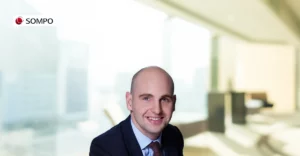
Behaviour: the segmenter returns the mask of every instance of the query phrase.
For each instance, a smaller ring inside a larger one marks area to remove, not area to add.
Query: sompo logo
[[[18,17],[15,19],[15,23],[18,25],[22,24],[23,20],[23,18],[22,17]]]
[[[17,17],[16,17],[14,21],[16,25],[21,26],[47,26],[51,25],[50,26],[55,24],[54,21],[55,20],[51,17],[43,16],[19,16]]]

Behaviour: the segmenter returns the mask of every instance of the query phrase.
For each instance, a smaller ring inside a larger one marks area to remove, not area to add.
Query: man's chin
[[[160,133],[161,135],[162,129],[156,130],[158,129],[153,130],[155,129],[151,129],[149,132],[153,135],[158,135],[159,137]]]
[[[163,130],[165,126],[163,125],[159,126],[152,126],[148,128],[149,132],[151,132],[153,134],[160,134]]]

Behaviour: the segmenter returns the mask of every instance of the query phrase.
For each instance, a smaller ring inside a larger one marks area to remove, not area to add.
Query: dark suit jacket
[[[129,117],[112,128],[104,133],[93,139],[92,143],[91,143],[89,156],[143,156],[142,151],[140,147],[132,129],[131,122],[130,123],[131,118]],[[181,133],[178,128],[169,124],[163,131],[161,141],[163,151],[165,156],[183,156],[183,150],[184,144],[183,137]]]

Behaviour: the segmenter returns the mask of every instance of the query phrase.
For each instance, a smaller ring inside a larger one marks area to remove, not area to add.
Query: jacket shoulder
[[[178,129],[179,128],[171,124],[168,124],[165,129],[164,132],[173,133],[174,134],[175,133],[179,135],[183,135],[180,133],[182,132]]]
[[[121,130],[120,125],[117,125],[96,137],[92,140],[90,148],[90,156],[98,156],[99,154],[104,155],[112,155],[112,156],[116,155],[116,151],[117,152],[123,148],[124,146],[123,140],[122,138],[122,134]],[[115,150],[115,149],[119,149],[119,150]]]
[[[173,126],[175,125],[168,124],[164,130],[163,132],[164,138],[166,141],[172,144],[178,148],[182,150],[183,150],[184,144],[184,140],[183,136],[181,132],[178,128],[179,127]]]
[[[117,139],[115,138],[121,137],[121,133],[119,125],[116,125],[105,132],[94,138],[92,142],[98,143],[98,144],[102,143],[106,144],[112,141],[112,139]]]

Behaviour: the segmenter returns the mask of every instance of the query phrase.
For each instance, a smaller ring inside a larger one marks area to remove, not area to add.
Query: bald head
[[[137,81],[142,81],[143,77],[154,76],[154,77],[158,76],[162,78],[162,79],[166,79],[170,86],[170,90],[173,95],[174,93],[174,83],[172,77],[163,69],[157,66],[150,66],[140,69],[137,73],[136,72],[132,78],[131,85],[131,93],[133,93],[137,84]]]

